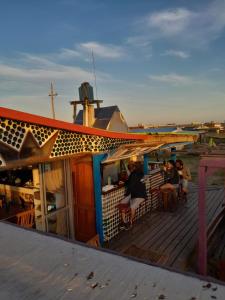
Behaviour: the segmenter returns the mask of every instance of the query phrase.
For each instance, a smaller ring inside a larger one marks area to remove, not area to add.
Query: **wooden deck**
[[[184,270],[191,270],[189,267],[189,259],[197,243],[198,225],[198,195],[196,186],[192,188],[188,196],[188,200],[187,204],[180,204],[176,212],[170,212],[158,211],[147,214],[138,222],[134,226],[130,231],[122,231],[117,237],[110,241],[106,247],[124,254],[144,259],[162,265]],[[209,225],[217,214],[221,211],[224,200],[224,189],[209,187],[207,190],[207,224]]]

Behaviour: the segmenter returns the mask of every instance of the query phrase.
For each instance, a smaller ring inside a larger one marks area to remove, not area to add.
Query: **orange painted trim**
[[[122,133],[116,132],[112,132],[100,129],[93,128],[66,122],[64,121],[57,120],[44,117],[37,115],[32,114],[6,108],[0,107],[0,117],[11,119],[24,122],[36,124],[62,130],[66,130],[74,132],[78,132],[84,134],[96,135],[105,137],[122,139],[137,140],[143,140],[148,139],[148,135],[132,134]]]

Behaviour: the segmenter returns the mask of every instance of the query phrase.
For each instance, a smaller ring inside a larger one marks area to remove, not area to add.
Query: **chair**
[[[34,209],[30,209],[32,210],[28,210],[24,212],[19,213],[16,215],[17,221],[16,219],[16,224],[21,226],[24,227],[28,228],[32,228],[35,223],[35,214]]]

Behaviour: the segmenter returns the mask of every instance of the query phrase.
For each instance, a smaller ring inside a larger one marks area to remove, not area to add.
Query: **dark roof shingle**
[[[95,119],[96,119],[93,125],[93,127],[97,128],[106,129],[111,119],[114,112],[120,112],[119,108],[115,105],[116,106],[110,106],[106,107],[96,108],[94,110],[95,115]],[[83,110],[80,110],[76,118],[75,123],[76,124],[82,125],[83,123]]]

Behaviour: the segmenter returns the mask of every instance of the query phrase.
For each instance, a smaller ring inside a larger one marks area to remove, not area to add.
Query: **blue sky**
[[[83,80],[94,84],[91,59],[91,52],[93,49],[96,65],[98,98],[103,99],[105,105],[118,105],[130,125],[143,122],[149,124],[196,121],[225,120],[225,4],[225,0],[179,0],[175,1],[157,0],[153,1],[141,0],[88,0],[84,1],[68,0],[10,0],[0,0],[0,106],[16,109],[45,116],[50,116],[50,103],[48,95],[50,82],[54,82],[58,95],[55,101],[56,115],[58,119],[72,121],[72,109],[68,101],[78,98],[77,88]]]

